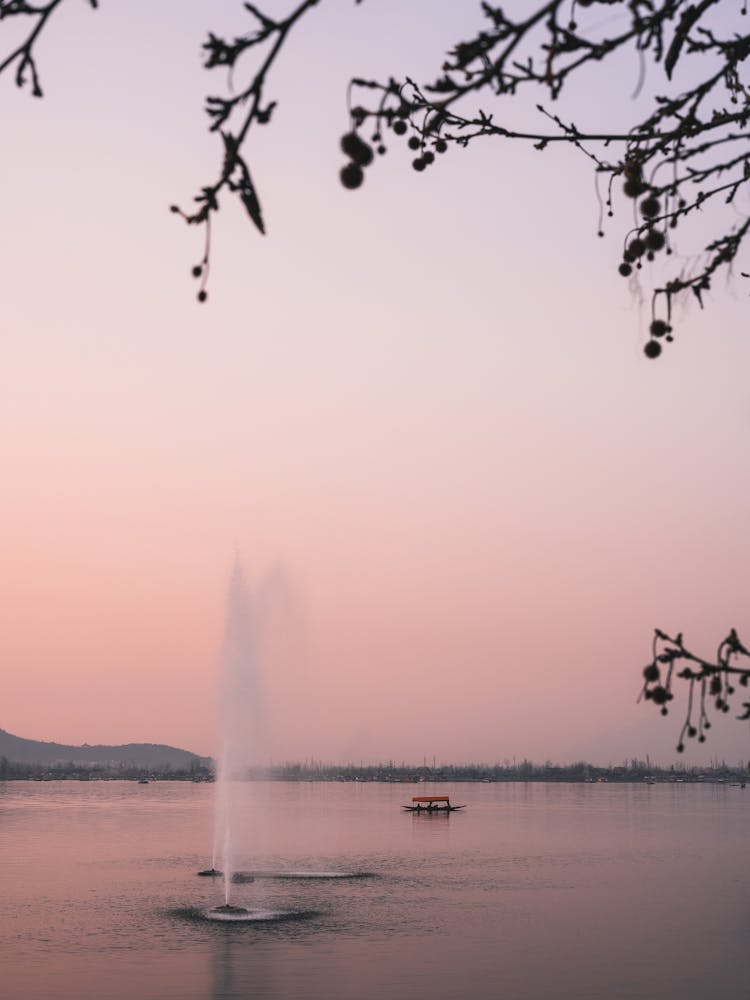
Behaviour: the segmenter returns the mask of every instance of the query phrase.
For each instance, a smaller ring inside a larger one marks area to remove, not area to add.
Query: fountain
[[[241,564],[236,559],[229,581],[226,620],[221,655],[219,713],[221,744],[217,759],[213,850],[211,867],[197,874],[208,877],[223,878],[224,902],[204,913],[208,919],[224,921],[270,920],[288,917],[288,913],[264,909],[252,909],[232,904],[231,897],[233,884],[255,881],[250,875],[236,871],[236,855],[234,837],[237,822],[233,812],[236,794],[248,768],[260,758],[261,727],[259,687],[259,624],[252,615],[250,595]]]
[[[240,561],[236,558],[229,580],[226,617],[220,664],[219,729],[220,737],[215,786],[214,833],[211,867],[196,873],[201,876],[223,880],[223,903],[201,913],[203,918],[220,921],[269,921],[310,916],[309,912],[281,911],[257,908],[250,909],[232,902],[232,886],[271,879],[325,880],[367,877],[369,873],[345,871],[282,871],[270,872],[237,870],[237,839],[242,826],[239,802],[250,767],[257,773],[266,751],[261,707],[260,670],[261,649],[268,650],[268,632],[271,628],[280,588],[279,574],[270,574],[251,596]]]

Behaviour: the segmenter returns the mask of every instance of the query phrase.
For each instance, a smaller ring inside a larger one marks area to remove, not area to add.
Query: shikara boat
[[[465,808],[465,805],[451,805],[450,801],[448,796],[413,796],[411,805],[404,805],[402,808],[408,811],[422,813],[447,813]]]

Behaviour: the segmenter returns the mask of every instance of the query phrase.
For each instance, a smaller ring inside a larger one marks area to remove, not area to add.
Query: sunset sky
[[[654,626],[685,633],[687,645],[708,655],[732,625],[750,639],[749,281],[720,279],[704,313],[692,306],[676,320],[676,341],[656,363],[642,356],[650,310],[615,270],[629,207],[620,203],[605,240],[596,239],[597,208],[591,164],[573,149],[545,151],[493,141],[450,152],[422,176],[412,171],[406,146],[393,140],[356,193],[338,182],[350,76],[435,75],[443,52],[479,24],[478,5],[447,0],[324,0],[292,39],[269,86],[280,106],[250,153],[269,233],[262,239],[236,204],[225,198],[216,228],[209,301],[200,307],[189,271],[202,255],[202,236],[167,211],[213,180],[221,156],[201,110],[206,93],[223,93],[225,76],[201,69],[200,47],[208,29],[240,35],[248,23],[240,3],[103,3],[99,11],[68,1],[38,48],[45,98],[37,101],[2,75],[0,442],[3,468],[0,592],[1,727],[22,736],[73,743],[163,742],[214,753],[217,679],[227,583],[236,553],[256,586],[271,575],[285,597],[277,650],[263,668],[262,708],[275,757],[338,760],[614,760],[647,754],[671,761],[681,720],[635,704]],[[637,63],[623,60],[609,70],[607,101],[591,75],[570,91],[578,127],[631,118]],[[693,760],[750,758],[747,725],[726,719]],[[543,128],[532,103],[514,119]]]

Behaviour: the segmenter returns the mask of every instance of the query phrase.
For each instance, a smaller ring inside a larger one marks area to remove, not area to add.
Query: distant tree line
[[[582,761],[570,764],[535,763],[527,759],[494,764],[447,764],[431,767],[390,761],[373,765],[329,763],[319,761],[289,762],[250,769],[245,774],[246,780],[296,781],[418,783],[465,782],[613,782],[729,780],[744,782],[750,771],[750,762],[739,762],[733,765],[723,760],[715,760],[707,767],[688,767],[680,763],[661,768],[646,760],[632,758],[621,763],[598,766]],[[213,764],[194,764],[187,768],[174,768],[167,765],[153,769],[129,765],[107,765],[82,762],[59,762],[54,765],[13,761],[0,756],[0,781],[11,780],[128,780],[213,782],[215,778]]]
[[[200,763],[192,763],[189,767],[177,768],[167,764],[152,768],[127,763],[119,764],[104,764],[89,762],[63,761],[52,764],[13,761],[4,756],[0,756],[0,781],[9,780],[145,780],[204,781],[213,781],[213,767]]]
[[[429,782],[508,782],[531,781],[556,782],[643,781],[649,779],[668,781],[680,777],[684,780],[744,779],[750,770],[750,762],[733,765],[717,760],[706,767],[687,767],[681,763],[663,767],[656,766],[649,761],[634,758],[617,765],[597,766],[583,761],[565,765],[548,761],[540,765],[528,760],[490,764],[448,764],[435,767],[417,766],[390,761],[374,765],[325,763],[316,761],[283,763],[268,768],[251,770],[247,776],[252,780],[307,781],[348,781],[410,783]]]

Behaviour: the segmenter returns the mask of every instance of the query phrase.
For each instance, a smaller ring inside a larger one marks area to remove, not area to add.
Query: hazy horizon
[[[700,754],[676,752],[668,734],[649,734],[651,751],[639,752],[627,750],[632,730],[646,728],[641,726],[611,734],[602,734],[599,740],[595,739],[581,745],[581,753],[569,752],[560,757],[537,759],[525,754],[513,754],[484,759],[441,759],[435,756],[408,759],[389,754],[377,759],[322,758],[312,755],[268,761],[276,764],[313,762],[326,766],[378,766],[392,762],[397,766],[440,768],[453,765],[506,766],[528,761],[536,765],[552,764],[566,766],[578,763],[585,763],[600,767],[628,764],[633,760],[648,762],[657,767],[669,767],[672,763],[687,768],[716,765],[724,762],[729,766],[749,766],[745,749],[726,737],[717,739],[712,746],[706,746]],[[54,739],[10,731],[0,727],[8,735],[36,742],[52,743],[73,747],[140,745],[163,745],[190,752],[202,758],[212,758],[216,754],[211,752],[203,753],[190,746],[175,746],[157,738],[146,740],[125,740],[121,743],[106,739],[96,744],[81,740],[63,743]],[[600,748],[608,744],[613,750],[608,754]]]

